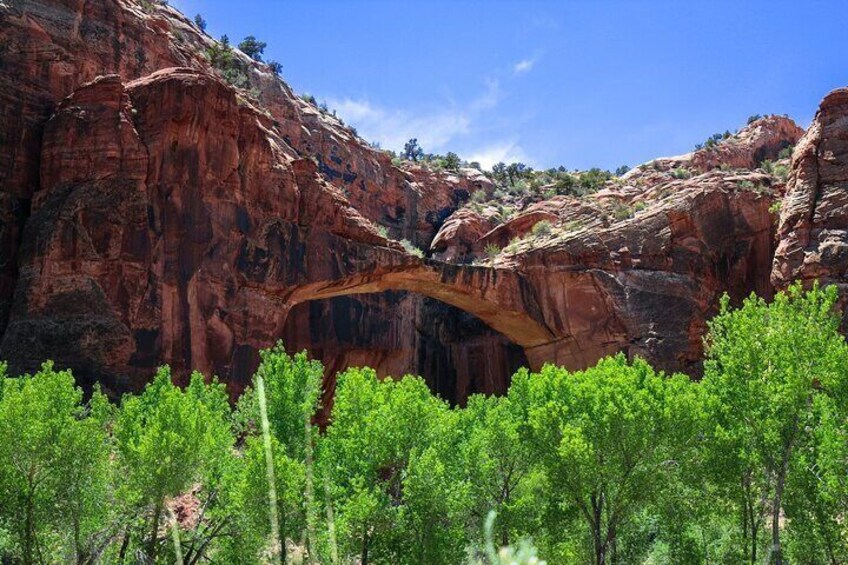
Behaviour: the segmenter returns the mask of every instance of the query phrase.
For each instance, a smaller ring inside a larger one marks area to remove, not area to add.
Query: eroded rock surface
[[[795,149],[786,197],[782,204],[778,233],[779,243],[773,265],[772,280],[776,287],[784,288],[797,279],[809,284],[816,280],[826,284],[837,284],[844,299],[848,293],[848,88],[841,88],[829,93],[823,100],[810,128]]]
[[[552,361],[580,369],[617,350],[646,357],[663,369],[697,372],[705,324],[723,291],[738,299],[752,291],[769,296],[776,218],[770,209],[786,188],[774,173],[751,170],[797,140],[802,132],[788,119],[767,116],[714,148],[640,167],[587,198],[559,196],[530,205],[501,224],[493,212],[472,210],[465,204],[477,190],[492,196],[492,182],[475,170],[444,172],[412,164],[394,166],[388,153],[373,149],[337,119],[299,98],[264,65],[235,52],[235,60],[252,89],[240,90],[225,83],[202,54],[214,42],[171,7],[125,0],[84,2],[29,0],[0,6],[0,43],[6,46],[0,71],[1,127],[9,133],[0,139],[0,353],[14,372],[31,370],[47,357],[72,368],[86,382],[98,380],[114,393],[141,388],[162,362],[184,377],[191,369],[219,375],[238,394],[258,363],[258,351],[282,338],[293,348],[306,348],[326,363],[330,386],[335,372],[350,364],[375,366],[381,374],[421,373],[445,397],[461,402],[470,392],[503,392],[515,367]],[[832,204],[803,224],[802,204],[822,198],[791,195],[779,232],[804,244],[781,243],[791,278],[807,263],[835,265],[833,258],[806,261],[810,240],[832,240],[842,218],[838,191],[842,137],[838,95],[824,109],[795,155],[791,194],[813,186],[809,152],[817,153],[816,169],[828,170]],[[428,252],[423,260],[408,250],[411,244]],[[550,224],[549,234],[532,228],[542,220]]]

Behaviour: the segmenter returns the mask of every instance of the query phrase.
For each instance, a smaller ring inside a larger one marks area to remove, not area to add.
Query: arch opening
[[[503,394],[508,388],[515,371],[528,364],[524,348],[473,314],[442,301],[413,291],[389,290],[380,292],[348,294],[302,301],[290,309],[284,326],[282,338],[290,352],[306,349],[313,357],[322,361],[325,368],[325,383],[328,395],[332,395],[335,384],[335,375],[349,366],[371,366],[381,376],[419,375],[426,381],[431,390],[452,404],[463,405],[469,396],[476,393]]]

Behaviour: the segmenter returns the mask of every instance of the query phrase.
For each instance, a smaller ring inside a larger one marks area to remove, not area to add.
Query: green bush
[[[778,155],[778,159],[791,159],[794,149],[794,145],[790,145],[781,149]]]
[[[421,258],[425,256],[423,251],[408,240],[404,238],[401,243],[406,252],[416,257]]]
[[[267,43],[257,40],[254,36],[250,35],[245,37],[243,41],[239,43],[238,48],[241,51],[249,57],[257,61],[262,61],[262,54],[264,53],[264,49],[267,47]]]
[[[546,220],[542,220],[533,225],[531,233],[536,237],[546,237],[552,234],[553,227],[550,221]]]
[[[687,169],[683,167],[677,167],[672,171],[671,176],[676,179],[687,179],[691,177],[691,172]]]

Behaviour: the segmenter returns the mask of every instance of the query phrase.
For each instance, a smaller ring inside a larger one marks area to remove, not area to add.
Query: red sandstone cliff
[[[848,87],[832,91],[824,98],[810,127],[795,149],[792,162],[786,198],[782,203],[778,233],[779,243],[773,263],[772,281],[777,288],[784,288],[797,279],[811,285],[813,281],[838,285],[844,306],[848,293]]]
[[[154,6],[148,12],[129,0],[88,3],[28,0],[13,7],[0,4],[0,43],[7,45],[0,70],[1,128],[10,133],[0,139],[0,357],[9,359],[13,371],[30,370],[46,357],[73,368],[81,378],[100,380],[115,391],[140,387],[158,363],[171,363],[179,375],[193,369],[217,374],[240,391],[257,363],[257,350],[283,337],[291,347],[308,349],[334,371],[350,363],[375,365],[381,373],[424,372],[436,390],[458,400],[473,391],[502,391],[516,366],[554,361],[577,368],[618,350],[646,357],[664,368],[697,371],[704,325],[725,290],[737,299],[753,290],[769,296],[776,219],[769,209],[785,188],[775,175],[749,170],[797,140],[802,132],[788,119],[771,117],[755,122],[715,149],[642,166],[588,199],[558,197],[529,206],[503,225],[461,206],[475,190],[491,190],[477,173],[446,174],[416,167],[395,168],[386,153],[370,148],[342,123],[298,98],[263,65],[235,55],[254,92],[237,90],[220,79],[202,54],[213,42],[170,7]],[[397,242],[403,238],[431,251],[432,259],[418,260]],[[532,237],[531,228],[542,218],[553,223],[551,235]],[[506,248],[489,260],[482,251],[488,244]],[[684,166],[692,177],[678,180],[671,173]]]

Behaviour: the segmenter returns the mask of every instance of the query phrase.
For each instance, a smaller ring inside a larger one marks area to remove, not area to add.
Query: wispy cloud
[[[468,132],[471,118],[462,112],[452,110],[415,115],[406,111],[381,107],[366,100],[355,100],[347,98],[340,100],[330,100],[329,105],[335,108],[340,116],[346,121],[354,125],[365,138],[378,141],[383,147],[398,150],[411,138],[417,138],[422,146],[429,151],[438,151],[456,137]]]
[[[499,162],[521,162],[533,164],[518,142],[513,121],[492,114],[506,95],[503,90],[503,83],[516,75],[530,71],[538,60],[538,54],[500,71],[500,78],[496,75],[485,79],[478,95],[465,103],[458,103],[449,99],[439,107],[415,111],[407,109],[385,107],[367,98],[330,98],[327,103],[348,123],[354,126],[365,139],[376,141],[385,149],[400,150],[409,139],[416,138],[425,151],[439,153],[454,151],[466,160],[479,162],[486,169]],[[493,121],[501,124],[493,127]]]
[[[531,58],[527,59],[524,59],[517,63],[513,67],[513,74],[522,74],[530,71],[534,66],[536,62],[536,58]]]
[[[508,141],[506,142],[500,142],[485,146],[467,156],[466,159],[471,162],[477,161],[484,169],[489,169],[495,164],[499,162],[509,163],[514,162],[522,162],[526,164],[532,164],[530,159],[518,143],[514,141]]]
[[[345,121],[353,125],[367,139],[377,140],[384,148],[398,150],[411,138],[417,138],[421,146],[427,151],[437,152],[450,149],[447,145],[459,137],[469,134],[475,121],[485,112],[496,107],[502,98],[499,79],[487,79],[482,93],[465,105],[451,104],[433,111],[412,112],[407,110],[387,108],[374,103],[367,99],[330,99],[329,103]]]

